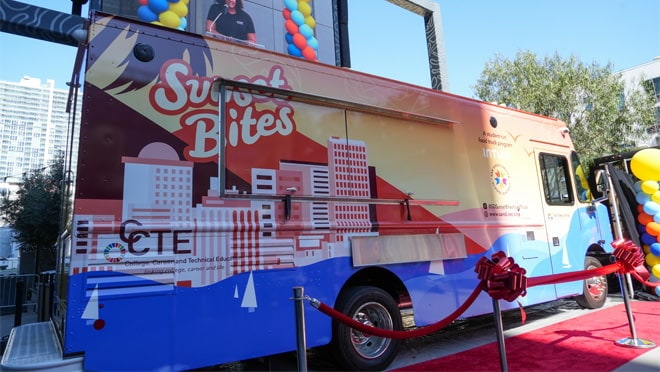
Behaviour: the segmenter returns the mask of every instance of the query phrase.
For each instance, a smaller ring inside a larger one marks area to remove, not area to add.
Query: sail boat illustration
[[[87,319],[91,322],[99,318],[98,295],[98,284],[97,284],[91,294],[89,301],[88,301],[81,317],[83,319]]]
[[[240,307],[245,307],[249,308],[251,313],[257,306],[257,302],[256,293],[254,284],[253,274],[251,270],[248,280],[247,285],[243,294],[243,299]]]

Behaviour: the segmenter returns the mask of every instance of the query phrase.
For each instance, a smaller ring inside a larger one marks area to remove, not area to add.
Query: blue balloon
[[[642,205],[650,201],[651,200],[651,196],[641,191],[637,193],[635,197],[638,204]]]
[[[299,26],[305,24],[305,18],[303,14],[299,11],[297,10],[295,10],[291,12],[291,20]]]
[[[291,55],[297,57],[302,57],[302,51],[297,47],[293,44],[289,44],[287,50],[290,56]]]
[[[288,44],[292,44],[293,42],[293,35],[287,32],[285,35],[285,39],[287,43]]]
[[[316,51],[317,49],[318,51],[318,40],[313,36],[307,40],[307,45],[309,46]]]
[[[642,233],[640,237],[641,240],[643,244],[650,245],[657,242],[657,239],[653,236],[647,233]]]
[[[660,213],[660,204],[657,203],[653,201],[647,201],[647,202],[643,204],[643,208],[644,212],[650,215],[654,216],[659,213]]]
[[[650,245],[650,253],[656,256],[660,257],[660,242],[656,242]]]
[[[180,21],[179,29],[184,30],[187,26],[187,21],[186,17],[182,17],[181,16]]]
[[[641,187],[642,181],[636,181],[634,184],[634,188],[635,192],[641,192]]]
[[[154,13],[159,14],[169,9],[169,5],[167,0],[148,0],[148,5],[149,7]]]
[[[297,0],[284,0],[284,4],[287,9],[293,12],[293,11],[298,9],[298,4]]]
[[[137,13],[139,19],[146,22],[150,22],[157,21],[158,19],[158,15],[153,12],[148,6],[144,5],[139,7]]]
[[[312,29],[309,25],[305,24],[301,24],[299,28],[299,32],[307,39],[310,39],[314,34]]]
[[[660,223],[660,213],[658,213],[654,215],[653,218],[654,222]]]

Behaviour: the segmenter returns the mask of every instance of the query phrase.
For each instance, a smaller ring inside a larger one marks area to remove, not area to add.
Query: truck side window
[[[551,205],[566,205],[573,204],[573,196],[571,191],[569,167],[567,159],[563,156],[541,153],[539,156],[542,180],[546,202]]]

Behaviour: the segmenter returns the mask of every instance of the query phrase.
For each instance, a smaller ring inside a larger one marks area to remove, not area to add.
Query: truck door
[[[547,241],[550,254],[550,265],[554,274],[578,270],[582,270],[584,263],[584,250],[579,248],[580,240],[580,219],[573,190],[573,184],[570,171],[570,162],[564,154],[555,154],[537,150],[536,155],[543,202],[542,201],[545,222]],[[554,285],[558,297],[563,297],[581,292],[582,281]]]

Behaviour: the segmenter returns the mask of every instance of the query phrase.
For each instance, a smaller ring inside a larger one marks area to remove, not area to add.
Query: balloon
[[[658,256],[653,255],[649,253],[645,257],[645,261],[648,266],[653,267],[659,264],[660,264],[660,257]],[[660,275],[657,276],[660,277]]]
[[[296,24],[300,26],[300,25],[304,24],[305,18],[301,12],[297,10],[295,10],[291,12],[291,20],[293,20]]]
[[[306,24],[313,29],[315,28],[316,22],[314,18],[310,16],[305,18],[305,24]]]
[[[171,3],[169,6],[169,10],[173,12],[179,17],[184,17],[188,14],[188,10],[187,6],[183,3],[179,1],[180,2]]]
[[[287,43],[288,44],[292,44],[293,42],[293,35],[289,33],[286,33],[285,36],[285,40]]]
[[[167,0],[148,0],[148,5],[149,7],[154,13],[159,14],[167,10],[169,6]]]
[[[297,47],[302,51],[307,45],[307,41],[305,37],[301,34],[299,33],[297,33],[293,35],[293,44]]]
[[[160,13],[160,14],[158,18],[161,23],[168,27],[175,28],[179,26],[180,22],[180,18],[177,14],[172,11],[167,11]]]
[[[310,16],[312,12],[312,9],[310,5],[306,2],[299,2],[298,5],[298,10],[306,17]]]
[[[650,201],[651,199],[650,195],[640,191],[635,196],[637,203],[642,205]]]
[[[653,221],[654,217],[646,213],[643,212],[638,214],[637,221],[641,224],[645,226],[650,222]]]
[[[656,236],[656,237],[660,235],[660,223],[654,222],[649,222],[646,226],[646,231],[649,235]]]
[[[660,243],[657,242],[652,244],[651,243],[649,252],[650,253],[656,256],[660,257]]]
[[[654,216],[659,213],[660,213],[660,204],[653,201],[648,201],[644,204],[643,208],[644,212],[650,215],[654,215]]]
[[[655,215],[654,214],[653,219],[654,221],[660,223],[660,213],[659,213]]]
[[[307,39],[308,39],[313,36],[313,32],[312,28],[308,26],[309,25],[303,23],[299,28],[299,32]]]
[[[297,34],[298,32],[298,26],[291,20],[286,20],[285,23],[285,28],[287,32],[293,35]]]
[[[632,156],[630,164],[632,173],[640,180],[653,180],[658,181],[660,178],[660,149],[648,148],[639,151]]]
[[[293,11],[298,9],[298,2],[295,0],[284,0],[284,4],[286,8],[292,11]]]
[[[302,53],[305,58],[309,60],[316,60],[316,53],[314,49],[308,46],[303,49]]]
[[[307,40],[307,42],[308,46],[312,47],[315,51],[318,50],[318,40],[313,36]]]
[[[651,196],[651,200],[656,201],[654,202],[660,203],[660,191],[655,191]]]
[[[647,194],[651,195],[659,190],[659,186],[657,181],[651,180],[647,180],[642,182],[641,187],[641,191]]]
[[[282,10],[283,16],[286,20],[292,19],[291,18],[291,11],[289,9],[285,8]]]
[[[660,264],[653,265],[651,270],[653,275],[660,278]]]
[[[287,50],[290,56],[291,55],[297,57],[301,57],[302,55],[302,54],[301,50],[297,48],[294,44],[289,44]]]
[[[633,186],[634,186],[633,189],[634,189],[636,193],[641,191],[641,186],[642,182],[643,181],[639,180],[635,182]]]
[[[187,26],[187,19],[185,17],[181,17],[180,20],[179,28],[184,31]]]
[[[146,6],[147,4],[148,6],[148,0],[139,0],[139,4],[142,5]]]
[[[644,243],[642,244],[646,244],[650,245],[658,241],[657,240],[657,239],[646,232],[642,232],[644,233],[641,233],[640,240]]]
[[[153,12],[148,6],[140,6],[138,9],[137,14],[139,19],[146,22],[152,22],[157,20],[158,19],[158,15]]]

